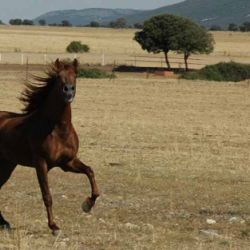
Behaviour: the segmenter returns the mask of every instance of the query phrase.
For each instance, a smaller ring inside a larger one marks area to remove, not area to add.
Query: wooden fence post
[[[26,61],[26,83],[28,83],[28,77],[29,63],[29,59],[27,56]]]
[[[47,54],[44,54],[44,63],[46,66],[47,62]]]
[[[22,52],[21,57],[21,65],[25,64],[24,63],[24,54]]]
[[[103,51],[102,56],[102,64],[100,65],[105,66],[105,56]]]

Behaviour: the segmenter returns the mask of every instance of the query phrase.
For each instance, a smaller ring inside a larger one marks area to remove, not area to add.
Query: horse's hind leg
[[[0,189],[7,181],[10,177],[12,173],[16,166],[16,164],[11,163],[2,159],[0,159]],[[0,229],[2,228],[6,229],[10,229],[10,224],[5,220],[0,211]]]

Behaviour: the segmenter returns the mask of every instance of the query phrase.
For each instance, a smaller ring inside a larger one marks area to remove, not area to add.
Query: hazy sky
[[[102,8],[122,8],[145,9],[152,9],[171,4],[183,1],[184,0],[0,0],[0,20],[7,22],[12,18],[22,18],[31,19],[36,17],[46,12],[55,10],[74,9],[80,9],[97,7]]]

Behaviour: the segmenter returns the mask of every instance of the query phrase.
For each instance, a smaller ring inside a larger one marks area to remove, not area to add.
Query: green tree
[[[175,51],[179,53],[184,53],[184,58],[186,69],[188,71],[188,64],[187,62],[190,55],[194,53],[209,53],[213,51],[213,47],[214,41],[212,35],[208,33],[205,29],[189,20],[188,19],[172,15],[165,14],[163,15],[156,16],[145,22],[144,25],[143,30],[135,33],[134,39],[141,45],[142,49],[146,50],[149,52],[158,53],[162,52],[164,53],[167,66],[168,69],[171,69],[170,63],[168,57],[169,51]]]
[[[110,25],[108,25],[112,28],[126,28],[127,26],[127,22],[125,18],[119,18],[114,21],[110,22]]]
[[[61,26],[67,27],[71,27],[72,25],[68,20],[64,20],[61,22]]]
[[[96,21],[91,21],[89,25],[89,27],[100,27],[100,23]]]
[[[250,30],[250,22],[244,22],[240,27],[240,31],[245,32],[249,32]]]
[[[24,19],[22,22],[22,25],[34,25],[33,21],[28,19]]]
[[[44,19],[40,19],[38,22],[40,26],[45,26],[46,24],[46,20]]]
[[[143,30],[136,32],[134,38],[141,46],[143,50],[147,50],[149,52],[158,53],[163,52],[165,56],[167,67],[170,71],[171,67],[168,57],[169,51],[178,49],[178,44],[177,35],[180,31],[180,23],[182,23],[183,18],[172,15],[165,14],[163,15],[156,16],[144,22]]]
[[[18,19],[10,19],[9,24],[14,25],[21,25],[22,24],[22,20],[17,18]]]
[[[233,23],[230,23],[228,26],[228,30],[231,31],[238,31],[238,29],[239,29],[237,25]]]
[[[223,30],[221,26],[217,25],[212,25],[210,28],[211,31],[222,31]]]
[[[143,24],[139,23],[135,23],[134,26],[134,28],[139,29],[143,29]]]
[[[212,52],[214,48],[214,41],[213,37],[207,30],[195,23],[187,19],[180,23],[180,29],[177,31],[180,32],[176,35],[177,37],[178,42],[177,43],[177,47],[176,51],[179,53],[183,53],[184,55],[185,69],[188,70],[188,58],[189,58],[191,54],[208,54]]]

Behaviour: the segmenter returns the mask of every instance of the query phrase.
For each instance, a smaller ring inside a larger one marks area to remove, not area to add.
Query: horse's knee
[[[94,177],[94,172],[92,168],[88,166],[84,166],[87,168],[85,170],[86,174],[87,174],[92,177]]]

